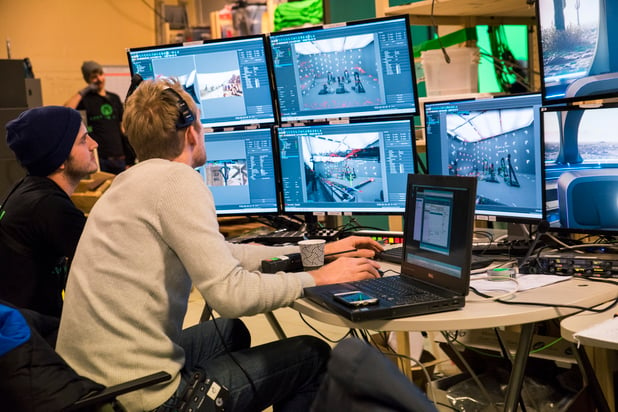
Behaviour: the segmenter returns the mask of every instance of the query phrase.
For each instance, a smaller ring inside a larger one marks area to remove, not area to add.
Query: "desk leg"
[[[406,357],[400,358],[398,363],[403,374],[411,380],[412,380],[412,376],[410,356],[411,356],[410,349],[410,343],[409,334],[406,330],[406,332],[396,332],[397,351]]]
[[[574,344],[571,345],[575,348],[575,352],[584,380],[584,387],[590,394],[598,412],[610,412],[611,410],[597,378],[596,373],[592,365],[584,347],[579,347]]]
[[[509,380],[505,402],[505,412],[515,412],[517,409],[517,405],[519,400],[524,378],[525,368],[533,341],[534,323],[529,323],[521,326],[521,330],[517,350]]]
[[[274,312],[268,312],[264,314],[267,320],[277,336],[280,340],[286,339],[286,335],[282,328],[280,324],[273,313]]]

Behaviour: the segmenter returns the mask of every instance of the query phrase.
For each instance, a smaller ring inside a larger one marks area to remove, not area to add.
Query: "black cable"
[[[322,338],[327,341],[335,344],[340,342],[349,336],[357,336],[355,330],[353,329],[349,329],[344,336],[339,339],[335,340],[329,338],[323,334],[319,331],[306,320],[301,312],[298,312],[301,319],[306,325]]]
[[[451,60],[449,55],[448,55],[446,50],[442,43],[440,35],[438,33],[438,29],[437,25],[435,21],[434,8],[435,4],[435,0],[432,0],[430,16],[432,23],[433,28],[436,33],[438,42],[446,63],[450,64]]]
[[[261,400],[256,387],[252,379],[247,371],[242,367],[240,363],[235,357],[232,352],[228,347],[223,336],[221,331],[218,326],[212,310],[208,304],[209,303],[205,303],[205,308],[208,312],[213,323],[216,331],[227,354],[233,361],[243,373],[249,382],[253,393],[256,399],[256,403],[262,404]]]

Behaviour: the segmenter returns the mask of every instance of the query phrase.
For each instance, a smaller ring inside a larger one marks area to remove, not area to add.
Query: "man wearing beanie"
[[[2,263],[0,274],[0,299],[7,301],[18,307],[30,309],[43,314],[60,317],[62,305],[62,294],[69,265],[86,221],[84,214],[72,203],[70,197],[81,179],[98,170],[95,155],[97,144],[89,135],[78,111],[58,105],[28,109],[6,125],[6,137],[8,145],[27,172],[26,176],[9,190],[0,201],[0,259]]]
[[[64,106],[86,111],[88,131],[92,137],[99,145],[98,152],[100,167],[101,171],[117,174],[126,169],[127,165],[133,164],[134,160],[126,138],[123,134],[121,124],[123,113],[123,105],[118,95],[105,89],[105,76],[101,65],[93,61],[85,61],[81,68],[83,78],[88,85],[73,96],[66,102]]]

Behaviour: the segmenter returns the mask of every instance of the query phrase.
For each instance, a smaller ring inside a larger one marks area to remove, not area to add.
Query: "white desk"
[[[472,294],[467,297],[465,307],[460,310],[405,318],[385,320],[376,320],[358,323],[352,322],[306,299],[299,299],[291,306],[296,310],[319,321],[339,326],[354,328],[387,331],[436,331],[491,328],[505,326],[521,325],[521,333],[505,400],[505,411],[515,411],[521,390],[525,366],[531,347],[535,322],[563,317],[575,313],[577,309],[547,307],[543,306],[511,305],[486,301]],[[594,306],[618,297],[618,287],[577,278],[519,293],[510,301],[519,302],[536,302],[550,304],[565,304],[586,307]],[[405,344],[398,347],[405,352],[409,346]],[[387,269],[387,264],[382,264],[383,268]]]

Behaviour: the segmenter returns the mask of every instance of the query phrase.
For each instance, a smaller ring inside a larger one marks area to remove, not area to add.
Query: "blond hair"
[[[126,134],[137,155],[138,160],[142,161],[153,158],[161,158],[171,160],[179,156],[184,148],[184,129],[177,130],[176,124],[179,117],[178,98],[172,93],[163,92],[170,88],[177,92],[189,107],[196,118],[192,126],[199,131],[199,122],[197,106],[192,98],[175,79],[156,79],[142,82],[131,96],[126,101],[122,124]]]

